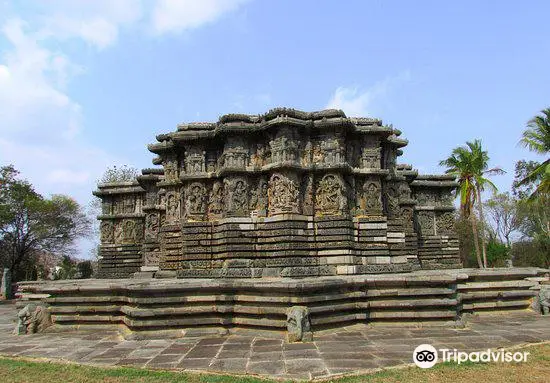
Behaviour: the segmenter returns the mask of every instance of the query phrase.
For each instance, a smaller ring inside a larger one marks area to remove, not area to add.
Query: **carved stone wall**
[[[397,158],[408,143],[393,126],[384,126],[380,120],[365,118],[348,118],[339,110],[327,110],[310,113],[279,107],[259,116],[225,115],[216,123],[179,124],[177,131],[157,136],[158,143],[149,145],[149,150],[159,156],[152,161],[163,168],[146,169],[136,182],[130,184],[101,185],[96,193],[102,200],[101,232],[102,248],[111,249],[121,245],[133,246],[142,257],[139,265],[184,277],[248,277],[352,274],[408,271],[420,268],[455,267],[458,257],[453,228],[453,210],[451,193],[456,184],[452,177],[420,176],[411,166],[397,164]]]

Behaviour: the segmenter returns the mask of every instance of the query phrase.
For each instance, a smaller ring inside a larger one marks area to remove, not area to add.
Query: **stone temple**
[[[217,123],[181,123],[174,132],[157,135],[157,142],[147,148],[158,156],[152,162],[163,167],[144,170],[135,181],[103,184],[93,193],[102,199],[100,276],[106,278],[130,277],[137,272],[150,276],[188,278],[242,278],[295,277],[403,272],[423,269],[460,268],[458,241],[453,229],[454,219],[453,192],[457,185],[452,175],[420,175],[411,166],[398,164],[397,160],[407,143],[400,131],[371,118],[349,118],[340,110],[330,110],[308,113],[292,109],[276,108],[262,115],[231,114],[222,116]]]
[[[95,194],[102,199],[100,279],[20,282],[18,288],[20,311],[16,332],[91,330],[116,329],[126,339],[181,337],[248,332],[286,336],[288,341],[309,341],[319,332],[342,327],[394,323],[462,325],[469,314],[549,311],[548,270],[533,268],[461,269],[457,237],[453,229],[453,192],[457,185],[452,176],[420,175],[409,166],[396,163],[407,143],[399,131],[370,118],[349,118],[336,109],[310,113],[280,107],[259,116],[227,114],[214,123],[179,124],[176,131],[157,136],[157,143],[149,145],[157,168],[144,170],[134,181],[100,184]]]

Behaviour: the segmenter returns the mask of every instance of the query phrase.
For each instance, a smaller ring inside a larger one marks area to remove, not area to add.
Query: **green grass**
[[[217,383],[263,383],[273,381],[255,377],[186,373],[174,371],[160,371],[131,368],[104,368],[81,365],[44,362],[19,358],[8,358],[0,357],[0,382],[53,382],[117,382],[164,382]],[[366,375],[349,376],[330,380],[339,383],[372,382],[384,383],[393,382],[447,382],[451,383],[466,382],[481,382],[485,383],[502,381],[511,382],[545,382],[550,381],[550,344],[527,347],[530,354],[527,363],[464,363],[460,365],[453,363],[441,363],[430,369],[425,370],[415,367],[395,369],[390,369]]]

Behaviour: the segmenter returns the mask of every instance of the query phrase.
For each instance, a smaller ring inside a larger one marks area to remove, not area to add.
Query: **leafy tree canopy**
[[[136,168],[125,165],[119,167],[115,166],[108,168],[104,173],[98,183],[107,183],[127,181],[133,181],[139,173]]]
[[[75,240],[90,233],[90,221],[81,206],[73,198],[63,195],[54,195],[49,198],[45,198],[34,190],[33,186],[27,181],[18,178],[19,172],[11,165],[0,168],[0,262],[17,276],[20,267],[25,261],[41,252],[57,254],[67,254],[74,250]]]

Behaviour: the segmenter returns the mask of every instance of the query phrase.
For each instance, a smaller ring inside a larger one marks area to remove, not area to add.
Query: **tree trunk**
[[[483,266],[482,260],[480,256],[480,250],[478,232],[476,219],[475,214],[470,214],[470,218],[472,227],[473,237],[474,246],[475,248],[478,265],[480,269],[485,267]]]
[[[477,188],[478,203],[479,217],[480,215],[481,230],[480,236],[481,234],[482,250],[483,262],[484,268],[487,268],[486,245],[486,240],[485,236],[484,227],[485,222],[483,212],[483,206],[481,198],[481,194],[479,188]]]

